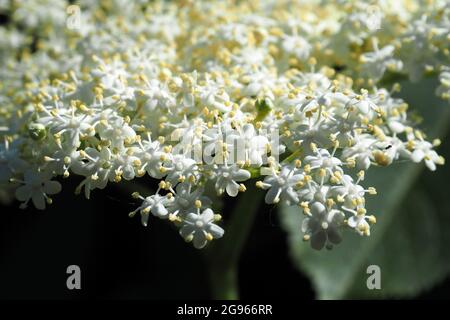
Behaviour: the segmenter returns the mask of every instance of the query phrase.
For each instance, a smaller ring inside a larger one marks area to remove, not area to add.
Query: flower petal
[[[44,210],[46,205],[45,204],[45,199],[43,194],[39,191],[40,192],[34,192],[32,195],[32,201],[35,207],[40,210]]]
[[[43,188],[43,192],[44,192],[49,195],[56,194],[60,192],[62,188],[60,183],[56,181],[46,181]]]
[[[17,200],[22,201],[28,201],[31,196],[31,187],[27,185],[24,185],[16,189],[15,194]]]
[[[224,233],[224,229],[223,229],[219,226],[215,224],[209,224],[208,231],[208,232],[212,234],[215,239],[221,238],[222,237]]]
[[[196,232],[194,236],[193,243],[194,247],[197,249],[202,249],[207,243],[206,237],[205,236],[203,232]]]
[[[236,182],[232,181],[226,185],[226,188],[227,194],[232,197],[238,196],[237,195],[239,191],[239,186]]]
[[[311,247],[316,250],[320,250],[324,247],[327,237],[327,235],[325,231],[324,230],[320,230],[311,236]]]

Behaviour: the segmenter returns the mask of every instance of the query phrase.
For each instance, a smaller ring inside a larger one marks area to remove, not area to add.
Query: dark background
[[[87,200],[82,196],[72,194],[78,182],[71,179],[63,182],[63,192],[54,198],[54,203],[45,212],[33,209],[19,210],[17,201],[10,206],[0,206],[0,299],[86,299],[90,298],[111,299],[206,299],[210,297],[202,251],[186,243],[166,221],[151,218],[148,228],[142,226],[138,217],[131,219],[126,214],[137,206],[128,191],[124,192],[122,187],[112,184],[104,190],[94,190],[91,200]],[[295,269],[289,259],[286,237],[277,220],[275,209],[262,203],[240,261],[239,280],[241,298],[277,298],[314,299],[314,293],[308,279]],[[67,290],[66,285],[66,268],[73,263],[81,268],[82,290]],[[428,299],[450,297],[450,278],[418,298]],[[228,200],[223,213],[231,211],[235,203]],[[150,182],[142,177],[140,182]],[[227,241],[226,237],[219,241]]]

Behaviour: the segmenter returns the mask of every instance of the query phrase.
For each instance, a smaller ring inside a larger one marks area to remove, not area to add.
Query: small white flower
[[[166,173],[162,172],[160,169],[162,166],[163,161],[166,157],[165,153],[162,148],[159,141],[152,141],[149,136],[149,140],[139,142],[140,149],[136,154],[141,161],[142,166],[139,168],[141,174],[147,172],[149,176],[153,178],[158,179],[162,178]]]
[[[343,223],[345,215],[341,211],[334,209],[328,210],[321,202],[314,202],[310,207],[310,215],[304,219],[302,225],[302,230],[306,235],[306,239],[310,239],[312,249],[321,250],[326,244],[327,248],[331,248],[332,244],[339,244],[342,239],[339,230]]]
[[[362,63],[362,73],[371,79],[375,81],[381,79],[387,69],[394,71],[400,71],[403,65],[401,61],[394,58],[393,59],[395,48],[392,44],[379,49],[377,45],[375,45],[374,51],[363,54],[360,58]]]
[[[352,177],[348,175],[344,175],[340,181],[341,185],[337,186],[330,187],[330,195],[337,198],[338,201],[343,203],[346,207],[351,208],[355,206],[355,201],[363,201],[363,198],[366,191],[363,187],[358,184],[359,180],[355,183]]]
[[[416,141],[415,144],[414,150],[411,155],[411,160],[417,163],[423,160],[428,168],[432,171],[436,171],[436,164],[443,165],[444,161],[443,157],[439,156],[435,150],[433,150],[433,146],[430,142],[426,141]]]
[[[51,204],[51,199],[47,196],[59,193],[61,190],[61,185],[59,182],[50,180],[51,176],[47,173],[36,172],[28,170],[24,174],[23,185],[17,188],[15,193],[17,200],[24,202],[21,206],[22,208],[26,208],[29,201],[31,199],[35,207],[40,210],[44,210],[46,206],[46,202]]]
[[[253,125],[251,124],[245,124],[242,129],[240,133],[237,137],[237,144],[236,146],[238,155],[237,156],[237,161],[241,161],[248,162],[252,165],[261,166],[263,163],[263,157],[267,152],[266,148],[269,143],[268,139],[263,135],[258,135]]]
[[[168,173],[165,180],[169,182],[173,185],[176,185],[177,183],[185,181],[186,179],[193,178],[197,179],[199,175],[198,170],[197,162],[195,160],[188,158],[183,155],[176,155],[171,157],[167,164],[164,164],[164,167]]]
[[[99,151],[93,148],[88,148],[80,154],[83,159],[88,161],[72,168],[75,174],[79,174],[86,177],[79,185],[76,190],[78,194],[81,190],[84,186],[85,196],[88,200],[90,197],[90,191],[97,188],[102,189],[106,187],[108,181],[114,181],[117,175],[116,171],[117,167],[115,166],[113,154],[109,148],[104,147]]]
[[[266,177],[263,182],[259,182],[257,185],[263,189],[269,189],[265,197],[265,202],[269,204],[277,203],[281,200],[288,205],[297,204],[300,200],[299,196],[295,189],[297,183],[303,180],[304,176],[297,168],[289,166],[284,166],[279,174],[274,174]]]
[[[310,43],[304,38],[298,35],[294,35],[290,36],[289,35],[285,35],[281,46],[285,52],[295,57],[301,61],[305,61],[310,55],[312,48]]]
[[[180,230],[180,235],[187,241],[192,241],[195,248],[200,249],[204,247],[207,243],[209,241],[220,238],[224,235],[224,230],[220,227],[214,223],[214,212],[209,208],[200,213],[200,209],[197,209],[197,213],[190,212],[187,215]]]
[[[141,222],[143,226],[147,226],[148,222],[149,214],[151,213],[155,216],[164,219],[168,218],[169,212],[166,207],[170,205],[170,203],[174,201],[173,197],[166,196],[162,196],[158,194],[155,194],[144,198],[141,196],[137,197],[143,201],[142,205],[128,215],[133,218],[137,211],[140,211],[141,217]]]
[[[222,166],[217,166],[215,188],[218,194],[222,194],[225,190],[229,196],[234,197],[239,193],[240,185],[236,182],[240,182],[248,180],[251,176],[250,172],[244,169],[240,169],[236,164],[230,166],[226,165]]]
[[[310,155],[305,157],[305,163],[310,165],[312,170],[317,169],[324,169],[327,177],[332,174],[336,171],[342,172],[342,161],[338,158],[325,149],[317,149],[314,155]]]
[[[371,236],[370,235],[370,226],[368,222],[366,221],[370,219],[371,218],[363,214],[355,214],[348,219],[348,226],[352,228],[356,231],[361,235]]]
[[[342,154],[343,159],[347,159],[351,158],[355,159],[357,168],[361,170],[366,170],[370,168],[373,147],[378,141],[370,135],[365,135],[360,135],[356,137],[354,145],[350,147],[345,149]]]
[[[177,185],[176,190],[170,190],[175,194],[174,201],[168,204],[173,215],[178,215],[183,216],[195,208],[195,201],[200,200],[203,207],[207,207],[211,205],[212,201],[207,197],[203,195],[204,189],[202,188],[198,188],[192,191],[192,184],[188,183],[181,183]]]

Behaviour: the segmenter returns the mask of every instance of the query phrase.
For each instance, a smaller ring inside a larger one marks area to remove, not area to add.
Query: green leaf
[[[316,251],[310,248],[308,243],[303,242],[300,227],[302,218],[296,207],[284,208],[280,211],[283,228],[288,232],[291,256],[296,266],[310,277],[318,298],[325,299],[354,298],[399,297],[414,296],[437,283],[450,273],[450,252],[447,248],[450,238],[450,205],[447,199],[446,190],[450,173],[448,166],[439,167],[435,173],[425,171],[422,164],[397,163],[387,168],[371,168],[363,185],[376,187],[379,194],[375,196],[368,196],[367,207],[369,213],[377,216],[378,223],[373,226],[370,237],[366,238],[349,231],[345,233],[343,242],[330,251]],[[450,115],[449,106],[434,96],[436,80],[427,79],[418,84],[403,84],[402,95],[408,103],[424,117],[422,125],[432,138],[445,136]],[[366,284],[368,276],[366,272],[368,265],[378,265],[381,270],[381,290],[368,290]],[[448,157],[450,153],[450,146],[445,141],[439,151]]]

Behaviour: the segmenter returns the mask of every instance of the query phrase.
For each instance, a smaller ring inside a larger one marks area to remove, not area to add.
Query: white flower
[[[212,201],[207,197],[203,195],[204,188],[198,188],[192,191],[192,184],[188,183],[181,183],[176,186],[176,191],[172,189],[172,193],[175,194],[174,201],[168,204],[170,210],[173,215],[179,215],[183,216],[194,208],[197,200],[201,200],[202,207],[207,207],[211,205]]]
[[[80,136],[93,136],[95,133],[95,131],[91,124],[91,117],[87,115],[76,115],[73,108],[70,110],[63,109],[57,112],[54,117],[46,108],[42,109],[49,115],[38,120],[42,124],[49,128],[52,133],[57,133],[67,135],[70,142],[70,146],[78,147],[80,143]]]
[[[44,210],[46,206],[46,202],[50,204],[52,200],[47,196],[49,195],[58,194],[61,190],[61,184],[56,181],[51,181],[48,173],[36,172],[29,170],[24,173],[23,185],[17,188],[15,194],[17,199],[23,202],[21,207],[25,208],[30,200],[31,199],[35,207],[40,210]]]
[[[173,185],[176,185],[177,183],[185,181],[187,179],[193,178],[197,179],[199,175],[198,170],[197,162],[193,159],[188,158],[183,155],[176,155],[171,157],[167,164],[164,164],[164,169],[168,172],[167,176],[165,180],[169,182]]]
[[[105,139],[111,142],[111,146],[119,149],[124,147],[124,144],[130,144],[134,142],[136,137],[136,133],[122,118],[118,118],[111,121],[107,122],[106,126],[100,130],[100,135]]]
[[[356,107],[356,110],[365,115],[366,115],[375,110],[376,110],[377,106],[367,90],[363,90],[361,95],[355,95],[355,96],[352,103],[351,104],[352,107]]]
[[[432,149],[433,145],[426,141],[416,141],[414,145],[414,150],[411,155],[411,160],[417,163],[423,160],[428,168],[432,171],[436,171],[436,164],[440,165],[444,165],[444,159],[438,155],[436,151]]]
[[[117,175],[113,155],[109,148],[104,147],[99,151],[93,148],[87,148],[81,155],[87,162],[82,165],[73,168],[74,172],[81,175],[86,176],[86,177],[77,188],[76,192],[79,193],[84,186],[86,199],[90,199],[90,191],[97,188],[102,189],[106,187],[108,181],[113,181]]]
[[[310,240],[312,249],[321,250],[325,245],[329,248],[331,248],[332,244],[339,244],[342,239],[338,229],[343,225],[344,215],[341,211],[334,209],[328,210],[321,202],[314,202],[310,207],[310,215],[303,220],[302,227],[302,232],[304,232],[306,236],[305,240]]]
[[[348,219],[348,226],[355,229],[360,235],[364,235],[369,236],[370,234],[370,226],[368,222],[366,221],[371,219],[372,218],[363,214],[355,214]]]
[[[324,169],[327,177],[332,174],[336,171],[342,172],[342,167],[341,169],[342,161],[338,158],[333,155],[335,154],[330,154],[328,150],[324,149],[317,149],[314,155],[310,155],[305,157],[305,163],[309,164],[312,170],[317,169]]]
[[[160,169],[162,166],[163,161],[166,157],[165,153],[163,150],[159,141],[152,141],[149,136],[149,139],[141,142],[139,141],[140,150],[136,154],[140,160],[142,165],[139,170],[141,174],[146,172],[153,178],[162,178],[166,173],[161,171]]]
[[[400,71],[402,68],[402,63],[400,60],[393,58],[395,49],[393,45],[389,45],[379,49],[377,45],[375,45],[374,51],[363,54],[360,58],[362,63],[362,73],[372,80],[377,81],[381,79],[387,69],[394,71]]]
[[[306,60],[310,56],[310,52],[312,49],[311,44],[307,40],[300,36],[296,35],[289,36],[285,35],[281,46],[285,52],[293,56],[302,61]]]
[[[299,203],[300,199],[295,189],[297,184],[303,180],[304,176],[296,167],[287,166],[282,168],[279,174],[274,173],[274,174],[266,177],[263,182],[259,182],[257,186],[263,189],[269,189],[265,197],[265,202],[269,204],[277,203],[281,200],[288,205],[296,204]]]
[[[186,217],[183,222],[182,226],[180,230],[180,235],[187,241],[192,241],[195,248],[200,249],[204,247],[207,243],[209,241],[220,238],[224,235],[224,230],[220,227],[214,223],[214,212],[210,209],[205,209],[201,214],[199,209],[197,209],[197,213],[192,212],[188,213]]]
[[[353,146],[345,149],[342,154],[342,157],[345,159],[354,158],[358,169],[366,170],[370,168],[371,163],[371,159],[373,147],[378,141],[370,135],[360,135],[356,137],[355,142]]]
[[[330,187],[330,195],[336,197],[339,202],[343,202],[343,205],[349,208],[355,207],[355,203],[358,203],[363,201],[364,194],[367,192],[362,186],[358,184],[360,179],[355,183],[352,177],[348,175],[344,175],[340,180],[341,185],[337,186]]]
[[[253,125],[251,124],[245,124],[242,129],[240,133],[237,137],[237,161],[242,161],[247,162],[252,165],[261,166],[264,161],[263,157],[267,152],[267,147],[269,143],[268,138],[263,135],[258,135]]]
[[[222,166],[217,166],[215,187],[218,194],[222,194],[225,190],[229,196],[235,197],[242,188],[237,182],[247,181],[251,176],[250,172],[244,169],[240,169],[236,164],[230,166],[226,165]]]
[[[141,196],[137,197],[143,201],[142,205],[135,210],[128,214],[131,218],[137,213],[135,212],[140,211],[141,217],[141,222],[143,226],[147,226],[148,222],[149,214],[151,213],[155,216],[164,219],[168,218],[169,212],[166,207],[170,205],[170,203],[174,201],[173,197],[166,196],[162,196],[158,194],[155,194],[144,198]]]

